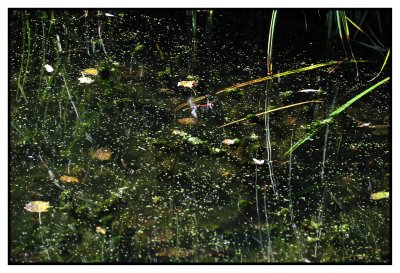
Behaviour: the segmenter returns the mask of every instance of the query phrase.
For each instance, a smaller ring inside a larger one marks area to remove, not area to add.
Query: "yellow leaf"
[[[161,197],[159,196],[154,196],[152,197],[152,201],[155,205],[156,204],[160,201]]]
[[[95,151],[91,153],[91,157],[94,159],[102,161],[109,160],[111,156],[112,153],[110,149],[108,148],[100,148]]]
[[[94,68],[88,68],[83,70],[82,69],[82,73],[85,75],[90,76],[97,76],[98,74],[98,70]]]
[[[177,120],[180,124],[187,125],[192,125],[197,123],[197,120],[195,118],[191,118],[192,117],[188,118],[181,118]]]
[[[389,192],[381,191],[382,192],[378,192],[371,194],[371,199],[374,200],[378,200],[386,198],[389,198],[390,193]]]
[[[103,228],[99,226],[96,227],[96,232],[104,235],[106,234],[106,230]]]
[[[64,175],[59,178],[59,179],[61,182],[68,183],[79,183],[79,179],[75,177],[71,176]]]
[[[39,201],[32,201],[25,205],[25,209],[31,212],[47,212],[49,208],[53,207],[49,205],[49,202]]]
[[[177,86],[185,87],[188,88],[192,88],[197,86],[198,85],[198,81],[181,81],[179,82],[178,82]]]

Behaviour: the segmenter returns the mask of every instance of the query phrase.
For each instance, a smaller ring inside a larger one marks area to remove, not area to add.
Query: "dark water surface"
[[[346,10],[346,16],[366,32],[368,37],[348,22],[351,49],[346,39],[342,44],[338,30],[335,11],[311,9],[278,10],[273,42],[272,70],[275,74],[332,61],[337,63],[218,92],[234,85],[267,76],[267,47],[272,10],[241,9],[193,10],[176,9],[96,10],[17,10],[9,9],[9,96],[10,102],[9,263],[391,263],[391,255],[391,172],[391,82],[383,84],[344,109],[329,122],[321,123],[331,113],[363,91],[391,75],[390,56],[381,74],[373,80],[381,68],[391,44],[391,10]],[[32,201],[49,202],[50,207],[45,211],[24,208]],[[263,115],[254,116],[269,109],[309,101],[315,101]],[[291,154],[287,150],[308,135],[308,139]],[[192,88],[178,86],[180,81],[197,81]],[[246,120],[224,127],[220,126],[242,118]],[[197,106],[190,108],[189,99]]]

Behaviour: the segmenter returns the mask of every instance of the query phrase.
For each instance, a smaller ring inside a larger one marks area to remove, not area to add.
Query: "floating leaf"
[[[390,193],[389,192],[381,191],[382,192],[378,192],[371,194],[371,199],[374,200],[378,200],[382,199],[389,198]]]
[[[96,227],[96,232],[104,235],[106,234],[106,230],[103,228],[99,226]]]
[[[203,142],[202,140],[196,137],[191,137],[187,139],[188,143],[193,144],[191,145],[195,145],[202,144]]]
[[[83,70],[82,71],[83,75],[90,76],[97,76],[98,74],[99,73],[97,69],[93,68],[88,68]]]
[[[44,65],[45,70],[50,73],[54,71],[53,67],[51,65],[45,64],[47,65]]]
[[[110,149],[108,148],[100,148],[93,152],[91,152],[91,157],[96,160],[105,161],[110,159],[112,153]]]
[[[49,202],[39,201],[32,201],[28,203],[27,203],[24,208],[30,212],[47,212],[49,208],[53,207],[49,205]]]
[[[76,177],[64,175],[59,178],[59,179],[61,182],[68,183],[79,183],[79,179]]]
[[[227,145],[231,145],[239,143],[240,140],[236,138],[235,139],[231,140],[233,139],[224,139],[222,142],[222,143]]]
[[[153,196],[152,199],[152,203],[157,204],[161,199],[161,197],[159,196]]]
[[[177,135],[184,137],[188,135],[186,132],[174,129],[172,130],[172,134]]]
[[[263,160],[259,160],[255,158],[253,158],[254,163],[258,165],[260,165],[264,164],[265,161]]]
[[[89,77],[87,77],[83,75],[82,77],[78,78],[79,82],[81,83],[90,84],[94,82],[94,79],[93,79]]]
[[[178,86],[189,88],[192,88],[197,86],[198,85],[198,81],[194,81],[194,80],[192,81],[181,81],[177,83],[177,87]]]
[[[197,119],[193,118],[182,118],[177,120],[180,124],[187,125],[192,125],[197,123]]]
[[[26,204],[24,208],[28,211],[30,212],[34,212],[39,213],[39,222],[41,225],[41,212],[47,212],[49,208],[53,207],[49,205],[49,202],[39,201],[32,201],[27,204]]]

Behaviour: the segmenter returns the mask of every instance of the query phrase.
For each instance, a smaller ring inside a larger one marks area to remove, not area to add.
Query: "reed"
[[[29,24],[29,20],[26,16],[26,12],[25,11],[22,15],[22,43],[21,60],[19,72],[17,82],[17,87],[16,98],[20,97],[18,91],[20,91],[22,96],[27,104],[27,102],[28,102],[26,94],[24,90],[24,85],[29,65],[30,53],[31,49],[30,48],[30,29]],[[26,53],[28,55],[27,60],[25,65],[25,57]],[[24,48],[27,47],[27,49]]]
[[[259,205],[258,192],[258,167],[256,163],[255,172],[255,178],[254,182],[255,192],[256,210],[257,219],[258,229],[258,233],[260,246],[263,254],[264,258],[266,258],[265,250],[262,236],[261,227],[261,221]],[[270,259],[268,255],[267,260],[268,258],[268,262],[270,262]]]
[[[98,28],[97,28],[98,30],[99,42],[103,51],[106,57],[107,55],[108,57],[107,51],[106,51],[102,36],[102,26],[100,18],[102,14],[100,10],[99,10],[97,14],[98,18]]]
[[[273,171],[272,160],[272,151],[271,142],[270,138],[269,115],[268,111],[270,106],[269,103],[269,96],[268,92],[270,88],[272,92],[272,81],[268,79],[266,86],[265,93],[265,97],[264,110],[266,113],[264,116],[265,136],[267,156],[267,159],[266,159],[269,172],[269,175],[273,189],[274,194],[276,198],[278,198],[278,194],[274,175]],[[273,10],[271,18],[270,27],[268,39],[267,54],[267,75],[273,75],[272,64],[273,44],[275,29],[277,14],[277,10]],[[269,256],[270,260],[270,254]]]
[[[266,83],[265,93],[264,110],[266,113],[264,116],[265,138],[267,156],[266,161],[268,168],[270,181],[272,185],[273,191],[275,198],[278,198],[278,193],[273,169],[272,160],[272,148],[270,136],[270,119],[268,111],[270,106],[269,99],[269,88],[272,92],[272,80],[268,80]],[[278,10],[273,10],[270,22],[270,26],[268,38],[267,53],[267,75],[273,75],[273,45],[276,22],[277,14]],[[271,263],[272,255],[272,248],[271,235],[269,221],[268,217],[267,200],[267,192],[265,186],[263,194],[263,199],[265,219],[267,230],[267,261]],[[257,165],[256,168],[257,171]],[[264,253],[265,256],[265,250]]]
[[[296,239],[296,243],[299,250],[300,260],[303,261],[303,253],[301,250],[299,235],[299,230],[298,232],[297,226],[295,222],[294,215],[293,202],[292,185],[291,180],[292,182],[292,167],[293,157],[291,153],[289,158],[288,175],[288,189],[289,209],[291,225],[294,235]],[[294,128],[294,124],[291,130],[291,137],[290,142],[291,140],[291,145],[293,144]]]
[[[322,196],[318,212],[317,221],[318,230],[316,231],[318,240],[316,240],[314,250],[314,257],[317,258],[318,248],[322,232],[322,228],[321,228],[323,220],[324,211],[328,190],[328,183],[325,178],[325,171],[326,155],[328,142],[328,138],[330,130],[329,122],[326,126],[324,141],[322,156],[321,172],[320,173],[321,183],[324,187]],[[336,90],[335,96],[332,103],[331,108],[331,112],[333,109],[335,104],[337,93],[338,90]]]
[[[275,29],[275,25],[278,11],[277,10],[273,10],[271,19],[269,33],[268,37],[267,52],[267,75],[272,75],[272,58],[273,48],[273,44]]]
[[[189,70],[189,74],[191,74],[195,71],[194,70],[196,64],[197,46],[197,14],[196,10],[192,10],[191,12],[192,28],[192,52],[190,65]]]

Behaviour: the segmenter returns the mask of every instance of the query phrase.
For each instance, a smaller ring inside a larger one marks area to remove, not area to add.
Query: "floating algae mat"
[[[300,9],[106,9],[28,9],[9,9],[9,211],[9,264],[98,264],[121,263],[127,264],[326,263],[391,264],[391,259],[391,38],[391,9],[336,10]]]

